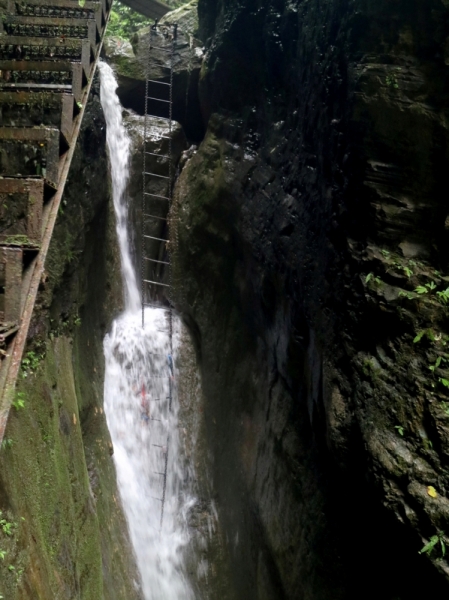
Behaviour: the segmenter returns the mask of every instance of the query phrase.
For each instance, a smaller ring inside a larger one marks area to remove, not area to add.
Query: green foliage
[[[128,39],[140,29],[148,25],[151,21],[146,17],[134,11],[129,7],[119,2],[119,0],[115,0],[112,7],[106,35],[120,37],[124,39]]]
[[[0,549],[0,559],[4,560],[5,557],[7,553],[7,551]],[[2,597],[2,596],[0,597],[1,599]]]
[[[437,369],[438,369],[442,361],[443,362],[447,362],[447,361],[444,357],[440,356],[438,356],[434,364],[428,367],[433,372]]]
[[[421,330],[415,337],[413,341],[413,343],[419,343],[423,337],[426,333],[426,330]]]
[[[15,398],[12,402],[12,406],[17,410],[24,409],[26,396],[24,392],[17,392]]]
[[[397,425],[399,426],[395,426],[395,428],[400,436],[403,437],[404,435],[404,428],[405,427]]]
[[[365,278],[365,283],[369,283],[372,279],[376,285],[380,285],[382,282],[382,280],[377,276],[375,277],[371,271]]]
[[[39,354],[34,351],[28,351],[22,361],[21,365],[22,369],[22,377],[25,378],[29,375],[34,374],[38,367],[40,362],[44,358],[44,354]]]
[[[385,81],[387,86],[398,90],[399,86],[396,75],[395,74],[391,74],[386,76],[386,80]]]
[[[2,442],[1,447],[3,449],[11,448],[13,444],[13,440],[10,438],[4,438]]]
[[[429,290],[424,286],[417,286],[414,291],[419,294],[427,294]]]
[[[0,513],[0,528],[3,532],[4,534],[8,536],[12,536],[14,534],[13,533],[12,529],[18,527],[15,523],[7,521],[3,516],[3,512],[1,510]]]
[[[449,287],[445,289],[445,290],[436,292],[438,298],[441,303],[445,305],[449,302]]]
[[[123,4],[118,0],[114,0],[111,12],[106,35],[118,37],[129,40],[136,32],[154,22],[153,21]],[[178,0],[164,0],[164,3],[172,9],[176,9],[186,3],[186,1]]]
[[[414,297],[412,293],[401,290],[398,295],[400,297],[405,297],[410,300],[413,300],[414,298]]]
[[[441,557],[444,557],[446,552],[446,546],[444,540],[444,533],[439,531],[437,535],[432,536],[428,543],[419,551],[419,554],[430,554],[435,547],[440,544],[441,553]]]

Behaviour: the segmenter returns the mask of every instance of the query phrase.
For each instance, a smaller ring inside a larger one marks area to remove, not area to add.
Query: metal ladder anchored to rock
[[[171,293],[171,283],[170,210],[172,205],[174,173],[172,151],[173,117],[172,109],[173,99],[173,65],[176,47],[178,24],[166,23],[159,25],[157,20],[150,29],[145,97],[143,156],[142,229],[141,238],[141,279],[142,327],[145,323],[145,307],[166,308],[169,326],[170,346],[170,361],[173,354],[173,329]],[[152,129],[151,120],[164,120],[167,125],[167,134],[161,137],[167,140],[165,153],[157,154],[151,151]],[[154,498],[161,501],[160,527],[162,527],[166,492],[168,457],[170,435],[168,431],[165,445],[153,444],[156,448],[164,448],[164,461],[163,470],[159,474],[162,479],[162,490],[161,497]],[[166,65],[159,66],[165,72],[162,80],[150,79],[151,63],[154,51],[166,55]],[[168,402],[170,411],[172,406],[173,383],[170,376]],[[158,303],[166,291],[169,303],[167,308]],[[148,170],[148,156],[152,157],[152,171]]]

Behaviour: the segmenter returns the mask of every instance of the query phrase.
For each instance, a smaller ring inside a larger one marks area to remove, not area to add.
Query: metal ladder
[[[170,360],[173,361],[173,328],[171,298],[171,287],[170,210],[172,205],[173,187],[173,176],[172,143],[173,121],[172,107],[173,99],[173,65],[177,36],[177,24],[166,23],[159,25],[157,19],[150,29],[145,97],[143,153],[142,233],[141,234],[141,284],[142,328],[145,324],[145,307],[163,308],[167,311],[170,345]],[[162,119],[168,123],[168,134],[161,137],[169,142],[167,154],[153,153],[149,147],[151,140],[151,119]],[[162,477],[162,493],[160,497],[152,497],[161,502],[160,531],[163,522],[167,480],[168,457],[170,438],[170,432],[167,432],[164,443],[151,444],[162,451],[163,461],[162,470],[154,473]],[[151,68],[155,50],[168,56],[168,65],[157,65],[166,72],[163,78],[169,81],[161,81],[150,78]],[[163,232],[160,236],[153,235],[148,231],[151,220],[164,223]],[[157,293],[158,288],[169,292],[168,296],[169,302],[168,308],[158,303]],[[158,159],[158,173],[151,172],[148,168],[148,155]],[[157,193],[150,191],[152,181],[157,184],[166,183],[165,192]],[[170,413],[172,408],[173,386],[172,378],[169,374],[169,392],[167,398]],[[160,246],[157,258],[150,254],[148,247],[150,241]],[[159,202],[164,205],[158,210],[152,210]],[[168,282],[164,277],[166,268],[168,272]],[[154,111],[149,110],[152,106],[156,107]],[[160,420],[151,418],[150,422]],[[152,401],[161,401],[160,397]]]
[[[170,255],[170,222],[168,217],[172,203],[173,181],[172,141],[173,123],[172,107],[173,91],[173,64],[177,35],[177,24],[166,24],[159,26],[157,21],[151,26],[150,35],[145,93],[143,160],[142,228],[141,243],[141,290],[142,312],[142,327],[145,321],[145,307],[161,307],[154,296],[158,287],[167,289],[171,287]],[[149,151],[151,128],[150,119],[162,119],[168,123],[168,136],[158,136],[169,141],[167,154],[159,154]],[[169,65],[157,65],[168,73],[164,78],[169,82],[150,79],[151,66],[154,50],[165,53],[169,56]],[[157,236],[149,234],[148,225],[151,220],[161,221],[165,223],[164,231],[165,235]],[[148,156],[152,156],[162,160],[159,174],[147,170]],[[166,182],[165,192],[156,194],[147,190],[152,182],[160,183]],[[151,256],[148,247],[149,241],[155,242],[160,246],[159,256],[155,258]],[[151,206],[161,203],[165,206],[161,214],[153,214],[160,211],[151,211]],[[169,276],[168,282],[163,280],[166,267],[168,268]],[[149,110],[152,105],[159,114],[154,114]]]

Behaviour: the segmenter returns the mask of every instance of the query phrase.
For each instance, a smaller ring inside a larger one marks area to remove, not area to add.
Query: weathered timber
[[[9,0],[8,7],[8,14],[11,16],[16,15],[20,17],[29,17],[33,18],[42,17],[58,18],[83,20],[88,19],[94,19],[100,32],[105,24],[105,19],[107,7],[106,2],[86,2],[84,6],[80,8],[79,4],[74,4],[72,0],[51,0],[44,5],[37,0],[29,0],[23,3],[15,0]]]
[[[59,128],[65,146],[69,146],[73,131],[74,107],[74,98],[72,94],[67,93],[16,91],[0,91],[0,127],[26,127],[47,126]]]
[[[112,0],[88,1],[81,7],[77,0],[9,0],[7,14],[0,17],[0,301],[0,443],[3,438],[23,352],[46,257],[98,58]]]
[[[11,16],[7,15],[0,23],[0,33],[5,33],[12,36],[41,37],[50,38],[60,37],[77,38],[88,38],[95,51],[100,40],[100,32],[97,26],[97,22],[92,19],[77,19],[63,18],[41,17],[31,17]]]
[[[19,248],[3,248],[0,249],[0,291],[4,291],[0,295],[0,321],[10,323],[18,323],[20,316],[22,277],[22,261],[23,251]]]
[[[63,37],[50,39],[37,37],[33,38],[28,38],[24,36],[0,36],[0,60],[44,60],[48,61],[71,60],[75,60],[80,62],[84,65],[90,65],[94,58],[91,46],[88,39],[72,38],[67,39]]]
[[[42,178],[50,186],[56,189],[58,185],[58,171],[60,136],[58,129],[44,127],[36,128],[21,128],[5,127],[0,129],[0,176],[7,177],[29,177]]]
[[[5,178],[0,180],[0,246],[24,246],[34,248],[38,247],[42,238],[42,220],[44,193],[44,181],[18,178]]]
[[[82,91],[86,84],[88,78],[81,63],[54,62],[34,61],[0,61],[0,72],[3,79],[0,79],[0,89],[33,88],[42,90],[48,87],[52,89],[60,88],[62,90],[70,91],[78,103],[81,99]]]

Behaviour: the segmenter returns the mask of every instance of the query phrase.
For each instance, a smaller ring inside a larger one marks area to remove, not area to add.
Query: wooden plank
[[[10,323],[17,323],[20,318],[22,278],[23,250],[19,248],[1,248],[1,261],[4,265],[5,279],[4,317],[4,321]]]

